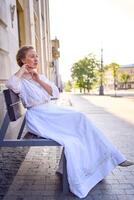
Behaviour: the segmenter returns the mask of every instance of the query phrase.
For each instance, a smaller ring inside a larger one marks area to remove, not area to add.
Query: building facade
[[[60,45],[59,46],[59,41],[56,37],[53,41],[52,39],[52,65],[53,71],[52,73],[53,79],[59,89],[60,92],[64,91],[63,90],[62,82],[61,77],[59,71],[59,61],[60,53],[59,49]]]
[[[107,70],[104,75],[104,81],[103,79],[104,85],[105,90],[113,90],[114,88],[114,80],[113,75],[111,70]]]
[[[5,111],[5,105],[2,90],[4,89],[6,80],[19,69],[16,62],[16,54],[19,48],[20,47],[27,44],[35,47],[37,52],[39,56],[39,72],[45,74],[50,80],[54,81],[55,79],[53,75],[52,58],[52,45],[50,37],[50,31],[49,8],[49,0],[0,0],[0,71],[0,125],[3,118]]]
[[[131,64],[127,65],[121,65],[119,69],[120,76],[122,74],[128,74],[129,76],[129,78],[126,83],[122,81],[119,81],[118,84],[118,89],[134,89],[134,64]]]
[[[134,64],[129,64],[127,65],[122,65],[119,67],[117,81],[117,89],[134,89]],[[114,78],[111,70],[107,70],[105,73],[105,77],[104,84],[105,82],[104,86],[106,90],[113,90],[114,88]],[[129,77],[127,81],[125,83],[125,79],[124,82],[122,79],[121,81],[121,76],[124,74],[129,75]]]
[[[16,53],[19,47],[24,46],[22,45],[28,44],[33,45],[36,49],[39,56],[39,62],[40,60],[39,68],[39,72],[44,73],[51,80],[51,70],[50,66],[52,61],[52,49],[50,35],[49,7],[49,0],[12,0],[4,1],[6,0],[1,0],[0,5],[0,66],[1,70],[0,77],[0,81],[1,87],[9,77],[12,74],[18,69],[16,62]]]

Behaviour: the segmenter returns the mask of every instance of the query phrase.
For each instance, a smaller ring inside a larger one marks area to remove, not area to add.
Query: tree
[[[79,62],[74,63],[71,69],[72,75],[71,73],[72,78],[76,83],[80,89],[80,92],[82,92],[82,88],[84,88],[84,79],[85,69],[82,63],[82,60],[77,61]]]
[[[71,73],[72,78],[76,83],[79,87],[80,89],[80,91],[81,93],[83,88],[84,92],[87,90],[89,92],[91,88],[92,90],[93,85],[97,80],[96,74],[99,64],[97,60],[93,54],[89,54],[89,55],[78,61],[79,62],[74,63],[71,69],[71,71],[72,75]]]
[[[72,84],[70,80],[68,80],[65,84],[65,91],[67,92],[71,92],[72,86]]]
[[[118,81],[119,69],[119,64],[115,63],[112,63],[108,65],[107,66],[106,68],[111,70],[113,75],[114,81],[114,90],[116,90]]]
[[[120,80],[124,83],[125,87],[126,90],[126,85],[129,79],[130,79],[130,75],[127,73],[122,73],[120,76]]]

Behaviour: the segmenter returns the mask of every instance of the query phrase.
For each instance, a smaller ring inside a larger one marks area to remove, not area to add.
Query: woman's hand
[[[33,80],[37,82],[41,81],[40,80],[38,72],[37,72],[33,70],[29,71],[29,72],[31,75]]]
[[[29,73],[27,64],[24,64],[15,74],[16,76],[20,78],[24,73]]]
[[[27,64],[25,64],[20,68],[20,72],[21,70],[23,74],[25,73],[29,73],[29,69],[28,71],[29,67]]]
[[[22,74],[30,74],[31,75],[33,80],[37,82],[41,81],[40,80],[39,76],[37,72],[33,70],[34,69],[27,64],[24,64],[16,73],[15,75],[20,78],[24,75]]]

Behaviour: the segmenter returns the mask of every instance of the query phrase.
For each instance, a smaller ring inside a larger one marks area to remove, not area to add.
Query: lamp
[[[13,28],[13,24],[15,11],[15,5],[11,5],[10,3],[10,7],[11,19],[12,28]]]
[[[103,48],[101,48],[101,63],[100,74],[101,72],[100,77],[100,82],[99,95],[104,95],[104,91],[103,80],[104,69],[103,68]]]

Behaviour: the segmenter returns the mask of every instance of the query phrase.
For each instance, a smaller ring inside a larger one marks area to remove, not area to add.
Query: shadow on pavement
[[[29,150],[29,147],[21,147],[13,148],[3,147],[5,148],[0,148],[0,199],[4,199],[3,198],[8,190],[16,174],[17,173],[20,166]]]

